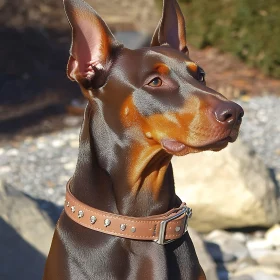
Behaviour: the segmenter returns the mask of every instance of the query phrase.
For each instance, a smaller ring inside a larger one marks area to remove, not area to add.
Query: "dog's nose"
[[[221,103],[216,109],[214,113],[217,120],[222,123],[233,124],[240,124],[244,115],[244,111],[243,111],[242,107],[237,104],[233,102],[223,102],[225,103]]]

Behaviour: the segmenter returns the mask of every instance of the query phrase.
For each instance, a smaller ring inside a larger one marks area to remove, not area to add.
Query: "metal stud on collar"
[[[71,209],[72,213],[76,212],[75,211],[75,206],[72,206]]]
[[[104,226],[107,227],[111,224],[111,221],[109,219],[105,219],[104,222]]]
[[[84,216],[84,212],[81,210],[79,210],[78,213],[78,218],[82,218]]]
[[[94,216],[91,216],[90,219],[91,224],[94,224],[97,220],[98,219]]]
[[[179,232],[181,229],[180,225],[179,227],[178,225],[175,229],[176,232]]]
[[[120,227],[120,228],[123,232],[126,228],[126,224],[121,224]]]

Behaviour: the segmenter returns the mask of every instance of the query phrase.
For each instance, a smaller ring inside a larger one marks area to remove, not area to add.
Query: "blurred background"
[[[280,0],[180,0],[180,4],[186,18],[187,32],[191,58],[205,69],[207,85],[242,105],[246,112],[239,140],[221,152],[192,155],[173,159],[176,187],[179,195],[194,211],[190,231],[201,263],[209,280],[271,280],[280,279],[280,98]],[[68,80],[65,71],[69,53],[70,32],[61,1],[53,0],[0,0],[0,200],[0,280],[41,279],[54,228],[64,203],[65,185],[73,173],[76,164],[79,132],[84,104],[84,100],[77,85]],[[158,0],[87,0],[107,23],[119,41],[132,49],[147,46],[161,15],[162,1]]]

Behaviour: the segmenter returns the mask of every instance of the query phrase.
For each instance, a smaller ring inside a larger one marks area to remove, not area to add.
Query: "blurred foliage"
[[[239,57],[250,65],[260,68],[264,73],[280,79],[280,0],[217,0],[213,1],[205,0],[179,0],[186,19],[188,39],[189,42],[199,48],[202,48],[210,45],[215,46],[224,51],[231,52]]]

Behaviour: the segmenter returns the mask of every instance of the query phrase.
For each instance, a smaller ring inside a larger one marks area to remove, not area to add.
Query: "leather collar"
[[[192,214],[192,209],[188,207],[183,202],[179,208],[175,208],[163,214],[144,217],[132,217],[115,214],[99,210],[89,206],[76,199],[71,192],[70,185],[71,179],[67,184],[65,205],[64,209],[67,215],[75,222],[89,229],[120,237],[131,239],[139,240],[154,241],[162,245],[173,241],[182,237],[187,230],[187,223]]]

